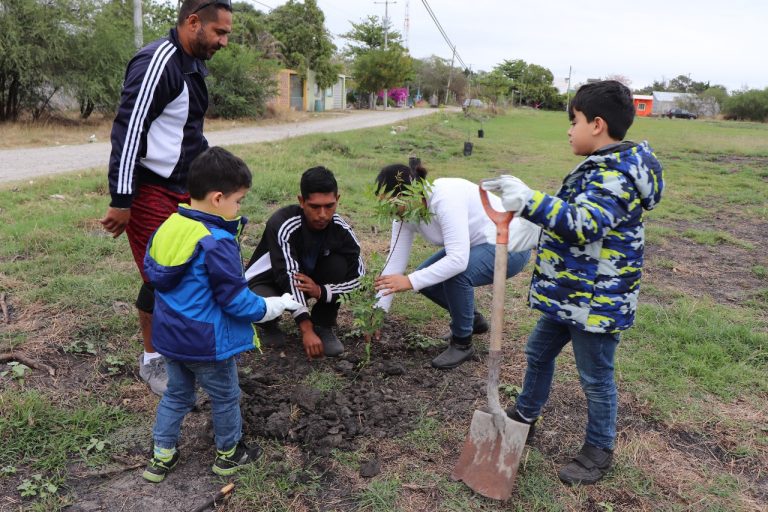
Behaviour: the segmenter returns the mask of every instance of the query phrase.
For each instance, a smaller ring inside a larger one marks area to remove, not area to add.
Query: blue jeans
[[[516,409],[523,417],[532,419],[538,417],[549,396],[555,368],[555,359],[567,343],[571,341],[581,385],[587,400],[588,414],[585,443],[604,449],[612,449],[616,435],[617,394],[614,376],[614,356],[620,337],[619,333],[593,333],[584,331],[570,325],[559,323],[543,315],[528,338],[525,350],[527,365],[522,391],[516,402]]]
[[[240,390],[235,357],[223,361],[209,362],[197,362],[181,361],[165,358],[168,377],[168,386],[159,403],[153,433],[155,445],[162,448],[171,448],[176,447],[182,422],[186,414],[192,410],[196,401],[195,384],[196,380],[210,397],[216,446],[218,450],[228,450],[235,446],[242,437],[242,421],[239,402],[240,398]]]
[[[482,244],[470,248],[469,261],[466,270],[440,283],[425,288],[419,291],[435,303],[448,311],[451,317],[451,332],[454,337],[466,337],[471,336],[475,309],[474,300],[474,287],[485,285],[493,283],[495,252],[495,244]],[[530,250],[508,253],[506,278],[511,277],[520,272],[526,264],[530,256]],[[445,249],[441,249],[419,265],[418,269],[424,268],[445,257],[446,253]]]

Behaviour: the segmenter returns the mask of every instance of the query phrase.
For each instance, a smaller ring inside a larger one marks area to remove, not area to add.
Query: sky
[[[629,79],[631,88],[637,89],[682,75],[689,76],[691,80],[726,86],[729,92],[745,89],[763,89],[768,87],[768,0],[646,0],[642,1],[598,0],[426,0],[462,61],[473,70],[489,71],[505,60],[519,59],[548,68],[561,84],[571,74],[571,83],[577,85],[589,79],[620,75]],[[423,58],[435,55],[450,60],[452,50],[428,13],[424,0],[399,0],[387,6],[391,27],[403,34],[406,6],[409,20],[408,47],[412,57]],[[334,36],[351,30],[350,21],[358,22],[370,15],[385,16],[385,0],[316,0],[326,16],[326,27]],[[251,0],[256,8],[275,7],[286,2],[279,0]],[[335,42],[340,49],[347,43],[337,38]]]

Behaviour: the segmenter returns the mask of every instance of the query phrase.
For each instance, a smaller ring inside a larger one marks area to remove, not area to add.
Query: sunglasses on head
[[[225,8],[229,11],[233,11],[232,10],[231,0],[216,0],[212,1],[209,1],[202,4],[195,9],[190,15],[195,14],[204,9],[210,6],[214,5],[221,6]]]

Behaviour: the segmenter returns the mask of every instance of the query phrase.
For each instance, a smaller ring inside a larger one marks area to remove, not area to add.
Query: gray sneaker
[[[342,354],[345,349],[343,345],[334,332],[332,327],[328,326],[322,326],[314,325],[314,330],[322,342],[324,355],[328,357],[336,357]]]
[[[148,364],[144,364],[144,357],[142,352],[139,357],[139,375],[149,386],[154,393],[160,396],[163,395],[167,387],[168,378],[166,370],[165,361],[164,357],[153,358]]]

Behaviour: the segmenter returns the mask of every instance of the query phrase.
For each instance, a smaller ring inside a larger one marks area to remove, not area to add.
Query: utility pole
[[[450,89],[453,71],[455,57],[456,55],[456,49],[455,44],[452,48],[453,52],[452,53],[451,67],[450,67],[445,98],[445,103],[447,106],[450,93]]]
[[[404,27],[404,36],[405,49],[409,51],[409,2],[410,1],[406,0],[405,4]]]
[[[143,33],[142,10],[142,0],[133,0],[133,14],[134,36],[134,43],[137,50],[143,48]]]
[[[385,6],[385,13],[383,22],[384,34],[384,50],[386,51],[388,48],[388,32],[389,28],[388,5],[390,3],[398,3],[395,1],[385,0],[382,2],[374,2],[375,4],[379,4],[383,3]],[[388,110],[388,90],[386,87],[384,90],[384,99],[383,97],[384,110]]]
[[[572,66],[569,66],[569,73],[567,81],[567,97],[566,112],[570,112],[570,98],[571,80]]]

